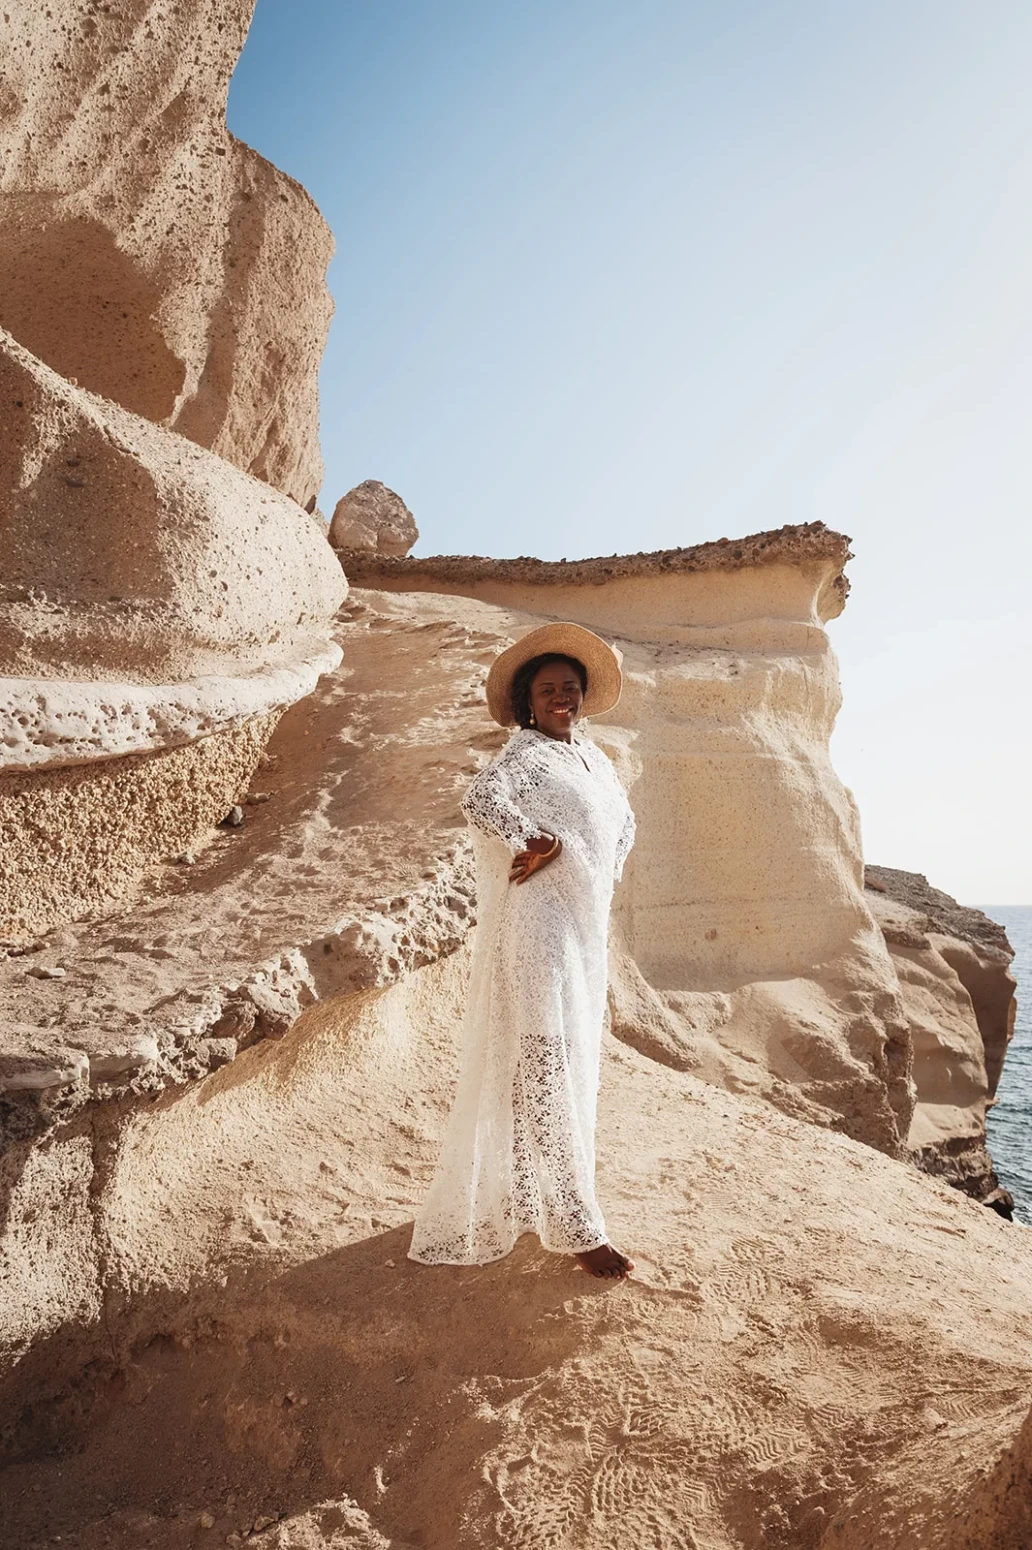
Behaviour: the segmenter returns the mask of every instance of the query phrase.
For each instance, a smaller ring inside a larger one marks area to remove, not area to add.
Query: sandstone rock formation
[[[392,557],[404,557],[418,539],[419,534],[412,514],[399,496],[379,481],[367,480],[352,489],[335,506],[329,533],[330,542],[339,550],[371,552]]]
[[[839,685],[823,624],[842,608],[847,540],[817,524],[663,553],[568,563],[402,558],[418,535],[401,500],[371,480],[338,505],[331,537],[364,590],[350,594],[312,507],[320,479],[314,377],[326,328],[328,233],[304,192],[227,134],[222,111],[251,0],[9,2],[0,116],[0,583],[0,1470],[5,1549],[184,1550],[211,1541],[288,1550],[601,1550],[617,1541],[656,1550],[1028,1550],[1032,1255],[1026,1236],[944,1183],[985,1192],[984,1118],[1009,1034],[1005,943],[916,877],[861,866],[856,814],[827,759]],[[528,1243],[484,1270],[428,1270],[405,1260],[410,1219],[435,1159],[453,1084],[475,900],[458,794],[505,735],[483,715],[482,679],[501,644],[552,617],[578,618],[625,651],[625,698],[593,734],[614,756],[639,815],[639,839],[618,897],[600,1111],[600,1194],[615,1237],[635,1252],[636,1279],[610,1289]],[[237,801],[245,822],[216,827]]]
[[[229,80],[250,22],[255,0],[192,0],[173,6],[142,0],[104,6],[91,0],[7,0],[4,12],[4,65],[0,93],[0,325],[59,374],[214,451],[305,505],[317,495],[323,472],[318,445],[317,373],[332,309],[324,279],[333,241],[306,191],[228,133],[224,113]]]
[[[187,441],[74,387],[0,332],[0,486],[5,566],[0,586],[0,673],[10,677],[81,680],[86,667],[97,678],[163,685],[201,677],[237,677],[302,669],[304,663],[326,657],[327,625],[343,598],[345,585],[319,525],[290,500]],[[48,744],[41,723],[21,728],[19,743],[2,745],[5,763],[36,763],[60,742],[70,743],[58,763],[169,742],[169,729],[121,728],[114,707],[103,728],[63,727]]]
[[[828,741],[840,698],[836,666],[823,625],[843,607],[848,540],[817,524],[665,553],[566,563],[464,559],[387,560],[357,554],[348,561],[356,585],[389,587],[448,615],[459,595],[516,613],[516,629],[547,618],[572,618],[613,639],[624,653],[625,690],[619,705],[593,733],[618,762],[638,817],[638,838],[615,909],[612,1016],[617,1035],[656,1058],[737,1090],[762,1093],[790,1113],[835,1126],[896,1156],[910,1128],[909,1040],[895,972],[864,898],[858,827],[853,803],[829,765]]]
[[[0,1136],[7,1141],[42,1133],[100,1102],[158,1092],[204,1075],[262,1038],[281,1036],[313,1001],[384,984],[459,947],[474,917],[468,846],[457,801],[485,732],[481,700],[470,684],[482,674],[497,637],[451,621],[414,618],[387,599],[380,609],[349,599],[336,635],[347,661],[284,716],[261,760],[240,829],[221,829],[197,849],[192,866],[172,860],[152,870],[147,903],[63,927],[0,960],[0,1085]],[[184,756],[212,745],[209,737],[180,750]],[[117,807],[117,787],[105,800],[108,809]]]
[[[390,986],[310,1008],[287,1039],[254,1047],[172,1103],[110,1108],[55,1141],[77,1209],[58,1237],[62,1263],[26,1252],[60,1210],[36,1152],[10,1203],[8,1285],[47,1322],[0,1391],[7,1432],[2,1485],[10,1550],[59,1534],[75,1550],[187,1550],[204,1533],[248,1535],[267,1550],[348,1546],[481,1550],[515,1546],[699,1546],[753,1550],[772,1544],[841,1550],[953,1545],[954,1507],[976,1493],[1016,1433],[1032,1373],[1032,1252],[1022,1235],[960,1194],[842,1136],[808,1126],[606,1040],[600,1114],[600,1188],[615,1235],[634,1245],[639,1271],[628,1287],[607,1290],[526,1240],[510,1259],[481,1270],[428,1270],[405,1259],[412,1208],[430,1173],[450,1091],[466,954],[459,952]],[[876,1538],[869,1530],[875,1481],[920,1510],[921,1538]],[[949,1478],[950,1495],[936,1517],[924,1483]]]
[[[0,937],[18,941],[131,895],[153,867],[199,844],[247,788],[277,715],[340,659],[327,632],[346,589],[321,525],[304,514],[320,484],[316,376],[330,311],[324,278],[331,247],[328,231],[305,192],[229,136],[224,124],[225,91],[252,12],[248,0],[205,0],[170,8],[143,0],[117,7],[63,0],[41,9],[15,0],[4,13],[4,67],[0,103]]]
[[[909,1023],[914,1053],[913,1073],[917,1098],[908,1143],[919,1164],[981,1200],[999,1187],[986,1146],[986,1112],[993,1102],[1015,1019],[1015,982],[1008,970],[1013,954],[1003,929],[979,911],[965,908],[919,875],[877,866],[866,867],[869,902],[892,954]]]
[[[193,444],[72,385],[0,332],[0,524],[5,549],[0,604],[0,936],[23,938],[132,889],[153,861],[181,852],[222,816],[249,781],[277,711],[307,692],[341,654],[327,639],[328,622],[346,590],[343,578],[317,523],[290,500]],[[161,755],[111,766],[107,761],[145,753]],[[183,746],[204,738],[207,746],[189,755]],[[88,773],[69,767],[104,761]]]
[[[221,831],[192,864],[156,871],[147,904],[57,930],[0,964],[6,1043],[0,1202],[0,1406],[6,1437],[1,1483],[12,1550],[58,1533],[73,1550],[185,1550],[209,1533],[283,1550],[426,1545],[431,1550],[609,1545],[621,1533],[647,1548],[870,1550],[886,1523],[885,1549],[983,1550],[951,1536],[996,1476],[1028,1481],[1025,1453],[1006,1459],[1029,1403],[1032,1255],[1022,1234],[958,1192],[871,1148],[903,1154],[911,1118],[904,1077],[911,1019],[864,894],[850,806],[825,761],[835,673],[820,619],[842,599],[843,540],[812,528],[663,557],[600,562],[617,575],[567,588],[554,612],[623,614],[628,696],[594,733],[618,758],[642,822],[638,866],[622,883],[600,1110],[600,1193],[615,1235],[633,1247],[640,1271],[629,1286],[608,1290],[527,1243],[486,1271],[433,1271],[407,1262],[408,1223],[432,1167],[452,1088],[474,900],[457,795],[505,735],[483,715],[482,680],[498,646],[541,617],[566,580],[540,582],[533,615],[501,598],[472,597],[455,561],[447,585],[421,586],[420,562],[371,561],[389,589],[351,591],[337,633],[345,664],[280,719],[241,828]],[[756,812],[742,841],[711,765]],[[698,807],[676,825],[677,797],[697,776]],[[523,586],[502,564],[490,585]]]

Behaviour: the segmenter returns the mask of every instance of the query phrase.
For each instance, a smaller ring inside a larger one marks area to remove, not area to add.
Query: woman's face
[[[529,697],[537,728],[547,735],[567,740],[581,713],[584,697],[578,673],[570,663],[560,660],[551,660],[541,666],[530,683]]]

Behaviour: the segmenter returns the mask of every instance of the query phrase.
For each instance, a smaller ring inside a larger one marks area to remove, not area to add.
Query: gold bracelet
[[[558,836],[553,836],[553,844],[549,851],[544,853],[538,853],[538,859],[542,861],[550,858],[555,855],[560,847],[560,841]]]

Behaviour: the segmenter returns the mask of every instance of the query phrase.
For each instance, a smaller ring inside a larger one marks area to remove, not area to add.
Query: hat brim
[[[548,654],[573,657],[582,662],[587,672],[587,688],[581,713],[586,715],[601,714],[613,708],[619,700],[622,686],[621,654],[595,633],[573,622],[559,622],[535,628],[497,656],[489,671],[486,687],[488,710],[493,719],[503,726],[515,725],[511,695],[513,678],[519,668],[536,656]]]

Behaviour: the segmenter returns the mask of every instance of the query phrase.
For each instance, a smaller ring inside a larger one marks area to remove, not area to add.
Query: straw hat
[[[504,726],[515,724],[511,700],[512,681],[518,669],[533,658],[540,655],[571,656],[582,662],[587,672],[588,681],[583,706],[583,715],[599,714],[609,710],[618,702],[622,688],[621,654],[593,632],[573,622],[558,622],[533,629],[496,658],[488,674],[486,691],[489,713],[495,721]]]

